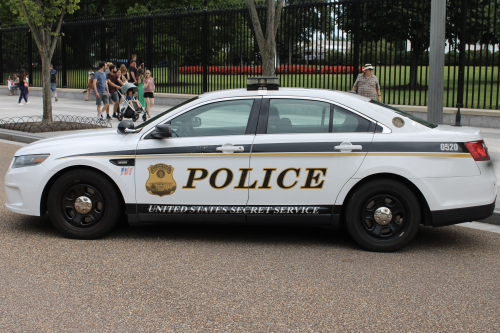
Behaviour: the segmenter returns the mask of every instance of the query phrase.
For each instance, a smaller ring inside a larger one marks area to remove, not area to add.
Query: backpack
[[[52,73],[51,71],[50,76],[51,83],[54,83],[56,79],[56,73]]]

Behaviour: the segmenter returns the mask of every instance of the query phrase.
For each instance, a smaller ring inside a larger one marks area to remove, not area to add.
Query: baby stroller
[[[143,114],[142,118],[145,122],[147,119],[147,114],[145,109],[138,100],[131,101],[126,99],[128,93],[131,89],[133,96],[137,96],[137,87],[132,83],[127,83],[117,90],[120,99],[123,99],[122,106],[118,112],[117,117],[120,122],[124,118],[131,118],[135,122],[139,118],[140,114]]]

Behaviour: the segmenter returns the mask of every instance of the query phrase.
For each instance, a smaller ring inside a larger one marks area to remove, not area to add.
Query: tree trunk
[[[52,94],[50,84],[50,64],[51,60],[47,52],[42,54],[42,71],[43,93],[43,122],[53,122],[52,113],[52,102],[51,98]]]
[[[424,51],[422,51],[418,49],[414,49],[411,53],[410,62],[410,86],[411,88],[415,88],[418,84],[417,80],[418,70],[418,60],[423,52]]]
[[[178,57],[174,56],[167,56],[168,72],[167,78],[167,82],[170,84],[174,84],[179,82],[179,68]]]
[[[262,62],[262,75],[265,76],[275,76],[275,61],[276,49],[275,45],[269,45],[269,40],[264,49],[265,50],[261,50]]]

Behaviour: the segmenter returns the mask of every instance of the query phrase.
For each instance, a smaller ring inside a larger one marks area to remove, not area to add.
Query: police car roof
[[[278,90],[268,90],[266,94],[269,96],[276,96],[285,97],[283,96],[297,97],[318,98],[333,101],[359,111],[370,117],[374,117],[375,120],[383,114],[385,119],[388,115],[388,110],[380,107],[371,103],[368,103],[370,99],[359,95],[348,92],[324,89],[302,88],[281,88]],[[221,99],[235,97],[255,97],[259,96],[259,91],[249,91],[246,89],[231,89],[211,92],[200,95],[199,98],[206,101]],[[394,116],[392,112],[389,112],[390,116]]]

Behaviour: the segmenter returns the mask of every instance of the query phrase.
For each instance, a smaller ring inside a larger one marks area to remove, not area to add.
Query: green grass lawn
[[[427,65],[418,68],[418,81],[422,86],[412,90],[408,89],[410,66],[380,66],[375,69],[374,73],[378,78],[382,88],[383,102],[393,104],[426,106],[428,97],[427,86],[429,72]],[[466,108],[499,109],[499,67],[490,67],[468,66],[465,72],[465,82],[464,101]],[[278,76],[283,87],[321,88],[348,91],[352,89],[353,77],[349,74],[288,74]],[[167,85],[167,68],[154,68],[152,72],[156,85],[156,92],[164,93],[197,94],[202,93],[202,74],[179,75],[179,85]],[[246,75],[208,75],[208,91],[246,87]],[[454,107],[457,102],[458,67],[445,66],[444,95],[444,107]],[[87,69],[81,70],[68,70],[67,77],[67,88],[73,88],[84,89],[87,81]],[[36,86],[41,86],[41,78],[40,71],[33,71],[32,83]],[[4,84],[8,75],[12,73],[4,73]]]

